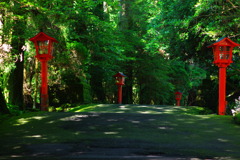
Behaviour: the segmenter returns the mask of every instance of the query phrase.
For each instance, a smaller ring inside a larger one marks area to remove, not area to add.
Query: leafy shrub
[[[233,114],[233,119],[236,124],[240,124],[240,96],[239,98],[235,100],[235,106],[234,106],[232,110],[231,108],[232,116]]]
[[[20,110],[19,107],[20,106],[9,104],[7,104],[7,106],[9,110],[12,115],[19,115],[23,113],[24,112]]]
[[[63,104],[59,107],[49,106],[48,109],[49,112],[63,112],[67,111],[71,108],[73,108],[73,105],[68,103],[64,104]]]
[[[238,113],[234,115],[233,118],[233,119],[236,124],[240,124],[240,113]]]
[[[212,114],[212,111],[209,109],[205,107],[194,106],[191,106],[187,107],[187,109],[186,113],[188,114],[197,115],[203,115]]]

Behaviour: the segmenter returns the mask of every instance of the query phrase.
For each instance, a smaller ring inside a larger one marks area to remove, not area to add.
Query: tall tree
[[[12,5],[12,9],[11,11],[13,14],[13,20],[12,25],[13,25],[12,29],[12,33],[11,38],[12,36],[11,44],[12,48],[11,53],[12,51],[12,57],[16,58],[15,63],[15,67],[11,73],[10,77],[9,78],[9,85],[8,83],[9,91],[9,101],[11,104],[19,106],[22,110],[24,109],[23,98],[23,79],[24,59],[24,51],[25,39],[24,34],[26,27],[26,21],[25,10],[21,5],[19,2],[14,1]]]

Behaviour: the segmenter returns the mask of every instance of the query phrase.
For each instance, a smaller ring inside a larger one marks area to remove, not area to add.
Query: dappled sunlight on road
[[[44,113],[30,117],[22,117],[13,121],[5,129],[9,131],[4,133],[2,142],[7,144],[2,151],[0,149],[0,154],[6,154],[5,151],[10,149],[12,155],[20,155],[23,153],[31,153],[32,156],[37,156],[53,154],[61,154],[60,150],[64,151],[67,156],[84,156],[97,153],[100,149],[104,149],[111,151],[111,148],[115,148],[120,153],[121,149],[125,153],[131,154],[137,156],[142,155],[146,156],[178,155],[190,157],[210,158],[219,157],[226,157],[230,156],[240,158],[238,151],[240,138],[239,132],[240,126],[232,125],[230,116],[204,115],[195,115],[185,114],[186,107],[167,106],[135,105],[113,105],[109,104],[105,105],[94,105],[95,112],[91,111],[90,112]],[[56,147],[60,151],[54,151],[54,149],[42,149],[45,147]],[[15,132],[10,132],[14,129]]]
[[[85,114],[81,115],[77,114],[79,115],[75,115],[68,117],[61,118],[60,121],[82,121],[82,118],[87,118],[91,115],[83,115]]]
[[[104,134],[109,135],[115,135],[120,133],[118,132],[104,132]]]
[[[174,106],[156,105],[137,105],[119,104],[114,104],[116,105],[108,104],[100,104],[95,106],[94,107],[94,108],[99,107],[96,111],[102,113],[131,113],[148,114],[172,114],[178,112],[185,112],[183,111],[187,108],[180,106]],[[87,111],[87,109],[84,110]]]
[[[16,121],[15,124],[12,125],[17,126],[23,125],[33,120],[41,120],[47,117],[43,116],[33,116],[35,117],[25,118],[21,118]]]
[[[108,113],[131,113],[150,114],[164,114],[168,113],[170,114],[178,112],[184,112],[186,109],[186,107],[180,106],[174,106],[156,105],[138,105],[120,104],[94,104],[92,105],[78,106],[72,109],[70,109],[70,112],[89,112]]]

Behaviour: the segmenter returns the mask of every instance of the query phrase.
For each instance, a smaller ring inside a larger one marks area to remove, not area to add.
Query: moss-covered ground
[[[72,108],[67,112],[37,112],[24,114],[7,119],[0,123],[0,159],[39,159],[43,160],[54,159],[144,159],[148,160],[163,159],[225,159],[240,159],[240,127],[232,122],[232,116],[221,116],[210,114],[200,115],[207,112],[199,107],[185,107],[167,106],[145,105],[123,105],[101,104],[95,104],[93,105],[85,105]]]

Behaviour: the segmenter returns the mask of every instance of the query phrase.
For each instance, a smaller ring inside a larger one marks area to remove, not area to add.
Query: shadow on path
[[[87,113],[43,113],[30,117],[22,117],[9,122],[2,126],[0,133],[2,138],[1,143],[0,159],[11,159],[15,157],[19,159],[93,159],[144,159],[148,160],[163,159],[236,159],[240,159],[240,152],[239,154],[240,142],[239,127],[231,123],[230,117],[226,116],[206,115],[188,115],[182,114],[184,111],[184,107],[162,106],[114,105],[101,105],[108,112],[113,112],[114,109],[116,113],[103,113],[99,112]],[[119,112],[124,110],[124,113]]]

